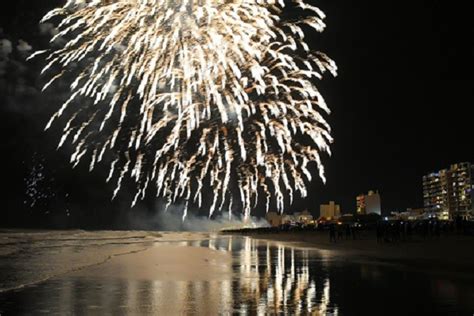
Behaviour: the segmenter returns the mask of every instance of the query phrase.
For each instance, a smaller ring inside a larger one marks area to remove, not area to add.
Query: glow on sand
[[[321,52],[312,52],[305,41],[305,32],[321,31],[325,28],[323,11],[300,0],[294,0],[286,7],[283,1],[261,0],[70,0],[64,6],[47,13],[42,22],[59,21],[58,34],[52,40],[62,39],[65,44],[61,48],[38,52],[33,55],[47,54],[47,62],[43,71],[51,80],[43,88],[51,87],[57,80],[70,80],[70,96],[52,117],[47,128],[60,117],[64,117],[64,128],[59,147],[69,141],[74,147],[70,162],[76,166],[82,159],[89,159],[91,171],[99,162],[111,164],[107,181],[116,181],[115,197],[120,190],[124,177],[132,180],[138,185],[133,205],[154,187],[156,195],[166,198],[169,204],[181,201],[203,207],[207,189],[210,193],[209,204],[210,214],[239,207],[247,218],[262,196],[267,208],[272,207],[282,210],[286,202],[291,204],[295,193],[305,197],[315,169],[325,182],[320,152],[330,153],[330,127],[321,113],[330,112],[315,84],[327,70],[335,75],[337,68],[334,62]],[[294,21],[282,15],[289,12],[297,17]]]

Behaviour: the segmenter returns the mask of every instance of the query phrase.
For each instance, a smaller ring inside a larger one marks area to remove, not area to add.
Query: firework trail
[[[52,51],[41,51],[32,55],[49,54],[43,73],[51,74],[45,89],[59,79],[70,80],[71,96],[52,117],[47,128],[59,117],[67,117],[59,148],[67,141],[76,146],[70,161],[75,166],[85,157],[90,157],[90,171],[108,155],[111,159],[108,181],[116,181],[115,197],[125,179],[132,179],[138,187],[133,204],[144,197],[149,188],[156,187],[156,195],[166,198],[170,204],[180,200],[202,206],[207,191],[211,191],[209,205],[210,215],[219,210],[235,208],[239,201],[246,217],[257,204],[261,195],[266,202],[267,212],[273,200],[279,210],[292,201],[294,193],[307,196],[306,184],[312,179],[311,168],[316,167],[324,182],[324,169],[320,159],[320,152],[330,152],[330,127],[320,112],[330,112],[314,83],[327,70],[336,75],[336,64],[323,53],[310,51],[304,39],[304,30],[312,29],[320,32],[325,28],[323,11],[300,0],[285,4],[298,11],[297,21],[282,17],[287,9],[283,0],[69,0],[64,6],[48,13],[41,22],[59,21],[59,32],[51,41],[61,38],[67,41],[62,48]]]

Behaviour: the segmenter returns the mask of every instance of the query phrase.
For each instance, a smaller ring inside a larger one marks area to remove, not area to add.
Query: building
[[[284,224],[297,225],[309,225],[313,223],[313,217],[310,212],[306,210],[298,213],[290,214],[280,214],[276,212],[267,212],[266,219],[272,227],[279,227]]]
[[[445,169],[437,172],[431,173],[423,177],[423,192],[424,210],[429,215],[435,215],[440,218],[447,219],[449,218],[450,208],[450,197],[452,194],[451,176],[449,171]]]
[[[367,194],[365,198],[366,210],[366,214],[375,214],[382,215],[381,206],[381,201],[380,196],[378,192],[370,191],[369,190],[368,196]]]
[[[285,214],[287,215],[283,215],[282,222],[283,224],[288,225],[296,225],[297,221],[297,219],[295,215],[291,214]]]
[[[451,194],[449,201],[451,208],[454,212],[465,213],[473,210],[473,203],[472,205],[474,191],[473,190],[474,183],[473,166],[469,163],[459,163],[451,166],[450,171],[450,178],[452,182],[451,184],[452,186]]]
[[[365,199],[365,195],[363,194],[361,194],[356,197],[356,210],[357,214],[366,214],[366,208]]]
[[[283,223],[283,215],[280,214],[276,212],[268,212],[266,215],[266,219],[272,227],[278,227],[282,225]]]
[[[380,215],[382,214],[381,209],[381,203],[380,194],[376,191],[369,191],[367,195],[363,194],[358,195],[356,198],[357,215],[358,214],[362,215],[367,214],[372,214],[372,213]]]
[[[449,169],[445,169],[423,176],[423,194],[424,208],[425,212],[441,219],[451,219],[455,216],[459,215],[464,216],[467,212],[472,212],[474,203],[474,166],[469,163],[465,162],[451,165]]]
[[[424,217],[425,212],[424,208],[407,208],[406,213],[408,221],[409,220],[414,220],[423,219]]]
[[[339,218],[341,215],[340,205],[336,205],[334,201],[330,201],[329,204],[326,204],[320,205],[320,217],[323,217],[327,219]]]
[[[295,213],[294,216],[296,217],[296,221],[301,224],[306,225],[308,225],[312,223],[313,221],[313,217],[309,211],[305,210],[305,211],[299,213]]]
[[[422,220],[427,218],[425,214],[424,208],[407,208],[406,211],[400,212],[391,212],[390,214],[390,218],[398,220],[409,221]]]

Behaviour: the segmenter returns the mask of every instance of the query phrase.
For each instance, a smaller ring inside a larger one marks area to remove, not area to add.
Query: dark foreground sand
[[[389,264],[400,265],[406,268],[420,269],[437,273],[458,274],[474,279],[474,237],[452,234],[439,237],[425,238],[415,235],[411,239],[394,242],[377,242],[374,232],[368,231],[364,232],[355,240],[343,238],[334,243],[329,241],[329,233],[324,231],[300,231],[288,232],[283,231],[276,233],[255,233],[249,232],[232,234],[242,235],[257,239],[284,243],[298,247],[328,250],[341,257],[345,257],[349,260],[357,259]]]

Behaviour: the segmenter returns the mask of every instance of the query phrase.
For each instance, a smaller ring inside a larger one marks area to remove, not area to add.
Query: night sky
[[[335,60],[340,68],[338,78],[326,77],[319,86],[333,112],[329,118],[335,140],[332,158],[324,157],[328,182],[323,186],[316,177],[309,189],[309,198],[298,201],[286,211],[295,211],[307,208],[318,214],[320,203],[334,200],[340,203],[344,212],[353,212],[355,208],[355,195],[373,189],[380,191],[384,212],[422,206],[421,178],[424,174],[447,167],[453,163],[465,161],[474,162],[472,135],[473,118],[470,109],[474,102],[474,27],[468,1],[356,1],[323,0],[312,2],[326,12],[328,27],[324,33],[311,35],[309,41],[312,47],[325,52]],[[129,211],[130,194],[123,192],[117,200],[109,202],[114,187],[105,184],[104,177],[108,170],[99,170],[89,174],[86,162],[73,170],[68,162],[70,148],[55,150],[59,138],[56,133],[42,131],[50,115],[58,106],[54,97],[28,91],[28,87],[38,87],[39,81],[34,74],[39,64],[22,62],[22,56],[12,55],[13,62],[0,77],[0,108],[3,162],[4,171],[0,181],[3,188],[5,220],[0,225],[25,226],[52,225],[58,227],[117,227],[137,209]],[[47,1],[16,0],[10,3],[9,17],[0,21],[0,39],[7,38],[16,46],[19,39],[23,39],[36,49],[46,46],[47,38],[39,35],[38,20],[47,12],[62,1]],[[42,199],[33,208],[27,194],[33,168],[43,170],[44,179],[40,179]],[[139,208],[152,209],[156,206],[154,201],[145,201]]]

